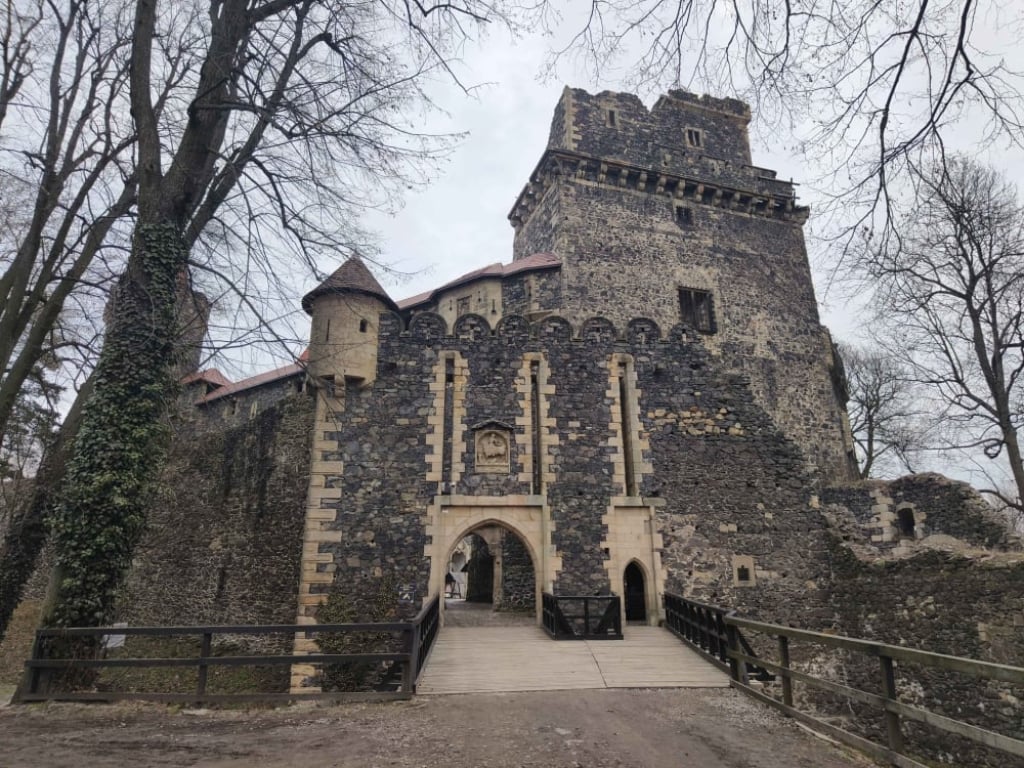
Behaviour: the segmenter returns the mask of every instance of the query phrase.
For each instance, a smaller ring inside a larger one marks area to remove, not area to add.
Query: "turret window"
[[[696,148],[703,148],[703,130],[692,128],[686,128],[685,130],[686,142],[689,147]]]
[[[710,292],[698,289],[680,288],[679,292],[680,316],[683,324],[701,333],[714,333],[716,329],[714,317],[712,297]]]

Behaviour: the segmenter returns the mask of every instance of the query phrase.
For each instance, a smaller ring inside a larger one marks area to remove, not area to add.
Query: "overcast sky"
[[[467,50],[458,71],[467,84],[477,85],[470,97],[451,85],[439,85],[432,94],[445,113],[426,117],[422,128],[438,132],[468,132],[428,188],[408,194],[403,208],[393,215],[372,214],[366,222],[379,233],[384,263],[414,274],[402,282],[383,274],[380,279],[393,298],[400,299],[436,287],[460,275],[490,263],[511,261],[513,231],[506,216],[545,148],[553,110],[565,85],[590,90],[627,90],[620,81],[593,82],[584,71],[563,65],[556,79],[539,79],[552,40],[537,35],[513,41],[507,33],[495,32],[482,44]],[[777,136],[756,121],[751,133],[754,164],[778,171],[780,177],[796,180],[801,202],[812,206],[812,220],[806,229],[809,235],[814,232],[816,193],[811,183],[824,169],[811,167],[807,160],[781,151],[792,139],[783,133]],[[855,338],[864,322],[860,312],[838,289],[825,290],[829,274],[823,250],[809,237],[811,261],[824,322],[839,339]],[[949,138],[962,149],[972,148],[981,156],[1019,178],[1024,177],[1024,157],[1019,149],[997,146],[977,147],[981,127],[968,125]],[[1024,10],[1024,0],[1007,5],[1018,23]],[[1024,70],[1024,55],[1017,49],[1020,67]],[[656,97],[644,97],[649,107]]]
[[[619,81],[593,82],[585,72],[563,67],[557,79],[539,80],[551,40],[535,37],[514,41],[495,33],[483,45],[467,51],[460,70],[466,81],[479,85],[470,97],[453,87],[438,87],[434,96],[447,115],[436,115],[423,124],[428,131],[469,132],[429,187],[407,195],[404,207],[393,215],[373,215],[366,220],[380,235],[383,262],[413,275],[400,282],[390,276],[380,276],[391,296],[397,300],[425,291],[487,264],[511,261],[513,232],[506,216],[545,148],[553,110],[565,85],[584,88],[593,93],[602,90],[630,90]],[[863,341],[868,318],[860,299],[849,300],[843,288],[829,287],[829,263],[824,246],[816,241],[813,233],[822,229],[821,218],[816,219],[813,212],[822,208],[821,190],[814,185],[829,169],[814,166],[804,157],[785,152],[785,146],[795,146],[792,138],[755,121],[751,131],[753,164],[776,170],[781,178],[796,180],[801,203],[812,206],[812,218],[805,229],[822,319],[839,341]],[[1024,152],[1006,142],[983,144],[984,122],[970,119],[944,137],[951,148],[968,151],[1018,180],[1024,178]],[[995,27],[1003,25],[1001,42],[993,32],[988,50],[1005,52],[1008,65],[1024,72],[1024,53],[1016,31],[1024,17],[1024,0],[1016,0],[1004,6],[1004,16],[981,19]],[[963,458],[950,462],[933,455],[922,469],[936,469],[961,479],[983,483]],[[657,95],[643,97],[649,107]]]

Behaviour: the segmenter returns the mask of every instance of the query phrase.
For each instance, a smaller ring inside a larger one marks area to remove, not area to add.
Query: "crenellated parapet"
[[[634,347],[657,343],[688,344],[703,348],[703,334],[681,323],[675,324],[665,332],[653,319],[642,317],[632,318],[622,328],[604,316],[592,316],[575,325],[562,316],[550,315],[534,322],[522,315],[505,315],[493,328],[484,316],[471,313],[459,317],[450,328],[444,317],[438,313],[422,312],[413,315],[407,323],[401,315],[393,312],[383,312],[379,324],[381,338],[396,334],[403,334],[430,343],[448,338],[472,341],[495,337],[504,339],[510,345],[524,344],[530,341],[547,339],[599,343],[627,342]]]

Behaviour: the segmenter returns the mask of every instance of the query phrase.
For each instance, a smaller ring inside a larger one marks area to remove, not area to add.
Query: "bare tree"
[[[418,85],[424,76],[447,70],[447,57],[487,20],[507,20],[501,9],[481,0],[426,4],[384,0],[357,4],[321,0],[209,0],[206,15],[183,23],[200,38],[202,54],[190,80],[174,91],[162,112],[153,84],[166,64],[155,42],[167,36],[163,25],[178,23],[162,12],[175,7],[166,0],[135,0],[129,72],[131,111],[136,133],[137,213],[126,270],[119,282],[104,346],[94,373],[95,391],[85,406],[53,526],[60,578],[49,620],[59,625],[92,625],[109,620],[114,594],[143,526],[146,492],[162,461],[165,439],[161,416],[169,399],[180,281],[195,242],[211,228],[216,229],[230,196],[267,195],[282,225],[310,248],[333,245],[330,239],[309,242],[325,230],[311,225],[319,218],[330,219],[334,204],[355,198],[354,180],[383,183],[400,177],[408,162],[422,156],[423,145],[405,126],[401,112],[423,97]],[[294,207],[288,193],[297,189],[320,204],[308,210]]]
[[[123,3],[97,4],[71,0],[14,0],[0,21],[0,180],[6,217],[0,236],[0,412],[0,436],[4,435],[17,402],[24,402],[26,383],[46,357],[51,361],[65,353],[74,358],[99,328],[88,319],[101,314],[105,293],[123,263],[114,249],[100,255],[116,222],[130,211],[135,198],[132,158],[134,129],[124,117],[129,27]],[[70,300],[83,308],[74,322],[65,312]]]
[[[990,463],[998,461],[1009,473],[1013,492],[1008,494],[995,487],[986,490],[1007,504],[1020,507],[1024,478],[1019,432],[1024,406],[1021,376],[1024,371],[1024,212],[1015,187],[996,171],[964,157],[952,157],[948,162],[919,169],[915,193],[904,200],[895,224],[900,237],[866,250],[859,266],[876,285],[879,317],[890,328],[888,348],[906,367],[909,377],[925,386],[935,405],[935,421],[946,428],[948,447],[981,452]]]
[[[925,431],[918,409],[918,400],[904,364],[892,355],[878,348],[865,348],[842,344],[840,348],[848,390],[847,408],[861,477],[882,476],[902,471],[913,471],[914,458],[926,448]]]
[[[630,84],[644,91],[693,85],[749,101],[773,135],[823,163],[833,188],[840,191],[842,205],[834,207],[848,236],[861,226],[887,233],[890,208],[889,186],[919,154],[941,139],[944,129],[966,117],[981,121],[988,140],[1000,139],[1020,145],[1024,120],[1024,73],[1013,68],[1021,21],[1012,8],[966,0],[892,0],[727,2],[719,0],[589,0],[589,14],[572,40],[554,57],[583,56],[598,80],[625,64]],[[849,220],[854,210],[860,222]]]

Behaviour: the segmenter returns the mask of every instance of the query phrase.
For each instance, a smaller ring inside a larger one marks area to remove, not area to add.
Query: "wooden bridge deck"
[[[687,647],[667,630],[653,627],[626,627],[623,641],[553,641],[539,627],[449,627],[441,631],[417,685],[418,694],[440,694],[578,689],[676,687],[729,687],[728,676]]]

